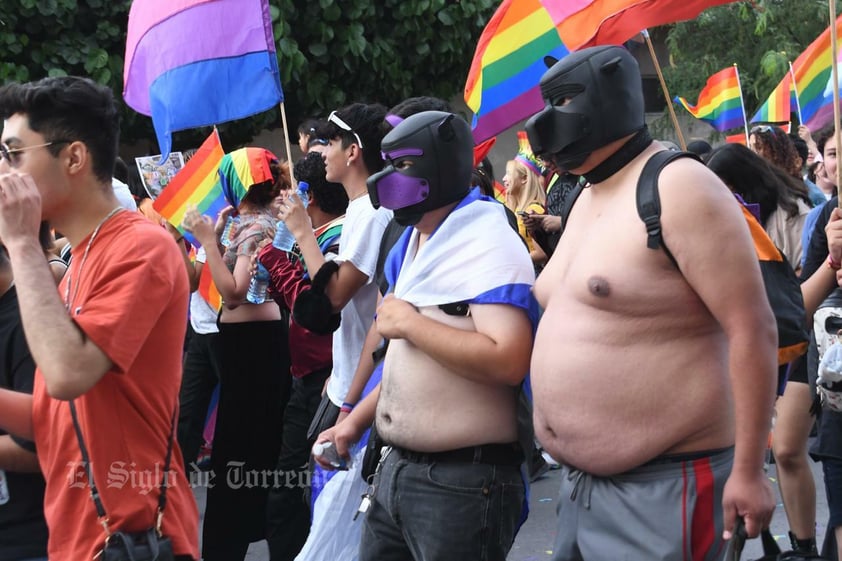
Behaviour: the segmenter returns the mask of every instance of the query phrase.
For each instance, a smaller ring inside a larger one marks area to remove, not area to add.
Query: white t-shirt
[[[121,206],[127,210],[134,212],[138,210],[137,205],[132,195],[128,185],[115,178],[112,178],[112,188],[117,199]]]
[[[207,303],[197,290],[192,293],[190,299],[190,320],[193,330],[198,334],[218,333],[217,320],[217,311]],[[203,247],[198,250],[196,257],[196,263],[206,263],[206,253]]]
[[[361,355],[365,338],[373,320],[377,299],[378,287],[372,281],[377,262],[380,242],[386,227],[392,217],[392,211],[384,208],[374,209],[368,196],[362,196],[350,202],[348,206],[340,240],[338,262],[348,261],[369,278],[367,282],[341,310],[341,323],[333,338],[333,368],[326,392],[334,405],[341,406],[348,391]]]

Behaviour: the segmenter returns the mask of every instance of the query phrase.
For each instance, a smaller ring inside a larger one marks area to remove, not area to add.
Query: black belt
[[[519,443],[510,443],[508,444],[487,444],[478,446],[461,448],[442,452],[431,452],[427,453],[417,452],[393,446],[394,450],[398,452],[403,459],[415,463],[461,463],[518,466],[525,460]]]

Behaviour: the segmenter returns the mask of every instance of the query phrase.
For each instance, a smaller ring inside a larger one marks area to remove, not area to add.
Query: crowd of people
[[[837,207],[835,131],[756,126],[747,146],[692,143],[693,159],[651,138],[646,126],[640,75],[636,60],[621,47],[594,47],[573,53],[549,67],[540,82],[546,106],[529,120],[499,182],[467,122],[436,97],[412,97],[393,107],[356,102],[299,126],[300,160],[288,163],[264,148],[244,147],[223,156],[218,175],[229,206],[214,217],[191,208],[180,224],[167,224],[142,201],[123,201],[130,179],[118,160],[118,108],[111,91],[85,78],[62,77],[0,87],[0,292],[0,561],[93,559],[104,549],[159,548],[177,560],[243,560],[250,543],[266,539],[272,561],[505,559],[528,514],[528,485],[551,465],[561,470],[553,560],[607,559],[631,552],[640,559],[718,559],[740,526],[752,538],[769,526],[775,503],[766,470],[770,441],[795,556],[816,557],[816,492],[807,454],[822,462],[830,515],[822,556],[838,559],[842,535],[842,413],[814,401],[819,366],[833,310],[842,306],[842,212]],[[801,279],[804,324],[815,330],[808,353],[779,365],[776,324],[747,220],[756,221]],[[203,469],[209,470],[201,548],[192,485]],[[219,310],[196,289],[208,275],[223,299]],[[641,212],[641,195],[648,186],[655,203]],[[296,239],[291,251],[275,240],[286,232]],[[199,465],[203,448],[211,449],[208,466]]]

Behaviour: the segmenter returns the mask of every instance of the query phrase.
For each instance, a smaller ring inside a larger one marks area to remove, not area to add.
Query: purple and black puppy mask
[[[442,207],[462,199],[469,192],[473,165],[473,137],[468,123],[451,113],[435,111],[428,111],[413,115],[401,122],[382,139],[381,148],[386,165],[381,171],[369,177],[366,185],[374,208],[382,206],[393,210],[397,223],[404,225],[415,225],[426,212]]]

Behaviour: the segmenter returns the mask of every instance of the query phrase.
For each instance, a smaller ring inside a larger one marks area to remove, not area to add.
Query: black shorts
[[[808,384],[808,378],[806,355],[803,355],[796,359],[789,365],[788,370],[787,382],[794,382]]]

